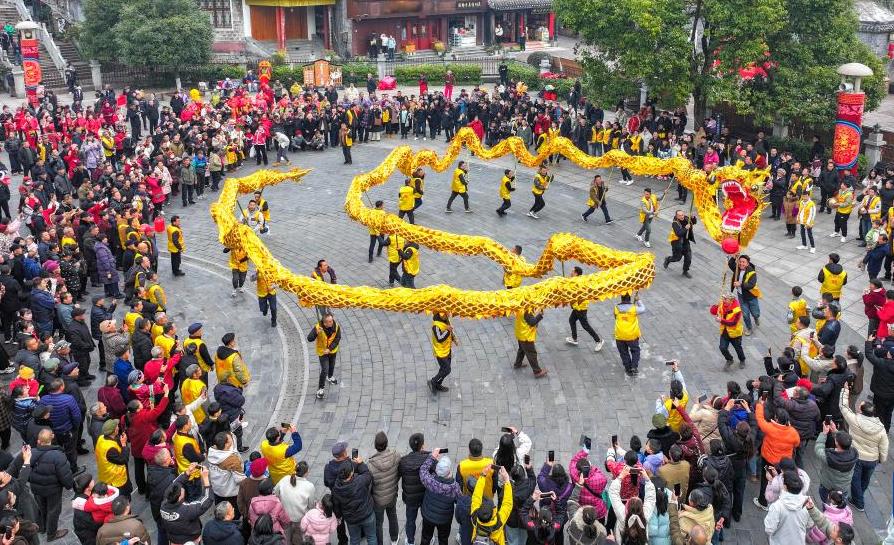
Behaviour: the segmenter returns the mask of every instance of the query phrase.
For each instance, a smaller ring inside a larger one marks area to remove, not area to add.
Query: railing
[[[385,75],[394,75],[395,68],[406,66],[416,66],[428,64],[468,64],[481,66],[481,73],[482,77],[490,77],[498,75],[498,70],[500,59],[492,56],[486,57],[463,57],[451,59],[449,53],[443,57],[437,58],[427,58],[415,59],[411,57],[402,60],[388,61],[385,62]]]
[[[40,40],[60,74],[64,80],[64,71],[67,64],[52,36],[44,23],[39,23],[39,27],[38,31]],[[33,21],[31,13],[25,5],[23,0],[14,0],[14,4],[18,13],[22,20]]]

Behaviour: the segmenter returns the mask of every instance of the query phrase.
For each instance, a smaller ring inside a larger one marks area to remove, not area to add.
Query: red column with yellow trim
[[[20,33],[20,43],[22,59],[22,66],[24,73],[24,80],[26,92],[26,96],[31,104],[36,106],[38,104],[37,89],[42,80],[42,73],[39,61],[39,40],[36,28],[21,28]]]
[[[861,144],[862,128],[862,119],[866,95],[862,92],[840,91],[837,97],[837,109],[832,151],[832,158],[838,170],[856,174],[858,158]]]

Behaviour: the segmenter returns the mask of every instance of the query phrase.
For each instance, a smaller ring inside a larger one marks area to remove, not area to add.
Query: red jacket
[[[864,312],[867,317],[871,319],[878,319],[878,309],[875,307],[882,307],[886,301],[885,290],[883,289],[873,290],[868,293],[863,295],[862,298],[864,305]]]
[[[157,419],[168,406],[169,398],[165,395],[155,408],[144,408],[136,413],[128,415],[128,425],[127,432],[128,438],[131,444],[131,451],[135,457],[142,458],[144,448],[153,432],[158,428]]]
[[[876,338],[883,339],[889,336],[889,325],[894,324],[894,300],[886,300],[884,304],[877,312],[878,318],[880,322],[876,335]]]

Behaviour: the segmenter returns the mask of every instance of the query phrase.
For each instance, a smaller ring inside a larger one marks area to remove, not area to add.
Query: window
[[[204,11],[208,12],[211,20],[212,27],[216,29],[232,29],[232,15],[231,0],[200,0],[201,7]]]

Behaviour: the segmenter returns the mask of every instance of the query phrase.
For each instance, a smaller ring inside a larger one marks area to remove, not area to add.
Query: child
[[[300,523],[301,531],[305,538],[304,545],[328,545],[330,541],[330,536],[336,529],[338,525],[338,519],[334,516],[332,500],[330,494],[325,494],[312,510],[310,510],[305,514]]]
[[[840,490],[834,489],[829,492],[828,503],[824,504],[825,508],[823,512],[824,516],[832,523],[846,523],[853,526],[853,516],[851,508],[846,501],[843,493]],[[814,525],[807,533],[807,543],[813,543],[827,545],[833,545],[835,542],[831,540],[820,530]]]
[[[119,495],[118,489],[103,482],[97,482],[93,485],[91,495],[86,501],[83,510],[91,514],[94,522],[102,524],[114,518],[112,511],[112,503]]]
[[[246,475],[251,475],[250,467],[252,463],[256,460],[261,458],[263,456],[257,451],[252,451],[249,456],[248,460],[243,463],[243,473]],[[269,470],[265,470],[264,475],[265,478],[269,477]]]
[[[806,300],[802,297],[803,289],[799,286],[794,286],[791,291],[792,295],[792,299],[789,303],[788,307],[789,307],[787,318],[790,325],[790,331],[793,335],[797,330],[797,325],[798,319],[802,316],[807,316],[808,312],[808,306]]]
[[[800,250],[809,249],[810,253],[815,253],[815,245],[812,230],[815,222],[816,214],[816,209],[815,204],[810,197],[809,193],[806,192],[801,195],[801,200],[797,203],[799,208],[797,222],[800,228],[801,245],[796,248]]]
[[[798,211],[798,200],[794,192],[790,191],[786,194],[783,203],[783,212],[784,214],[788,238],[795,238],[796,227]]]

